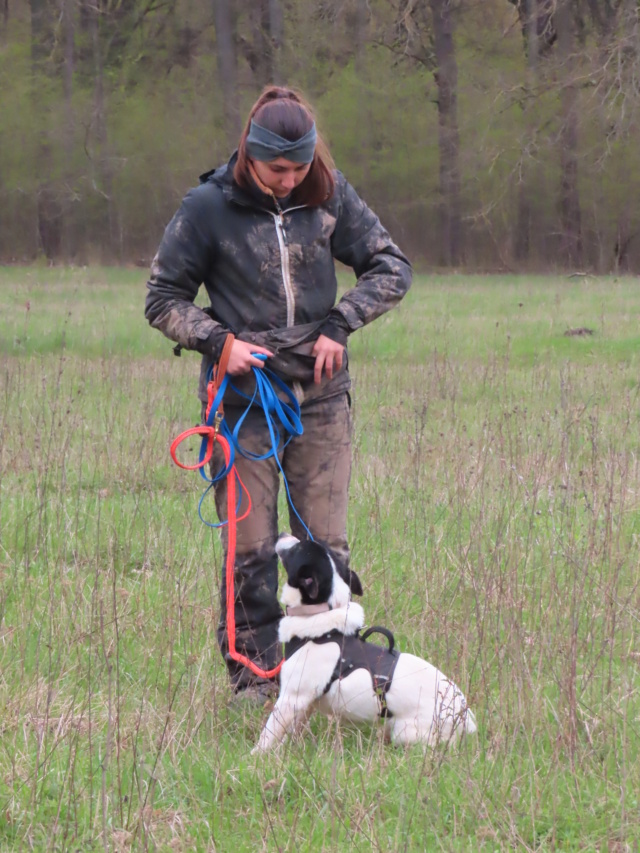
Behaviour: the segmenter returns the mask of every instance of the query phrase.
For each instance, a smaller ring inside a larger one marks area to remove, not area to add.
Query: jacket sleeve
[[[412,279],[412,270],[409,261],[395,244],[377,217],[359,197],[353,188],[343,178],[341,202],[332,241],[333,256],[341,262],[353,268],[357,277],[356,285],[345,293],[329,315],[340,325],[346,324],[350,333],[372,321],[398,304],[409,289]]]
[[[202,198],[202,187],[190,192],[167,227],[157,253],[152,263],[145,308],[145,316],[152,327],[158,329],[169,338],[187,348],[218,357],[229,332],[202,310],[194,304],[199,288],[211,266],[213,258],[212,238],[204,233],[201,224],[208,221],[206,214],[206,200]]]

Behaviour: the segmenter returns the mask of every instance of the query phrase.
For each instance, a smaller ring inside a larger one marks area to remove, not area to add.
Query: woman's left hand
[[[344,346],[328,337],[320,334],[312,350],[312,355],[316,358],[314,370],[314,382],[318,384],[321,382],[323,369],[330,380],[334,372],[340,370],[343,362]]]

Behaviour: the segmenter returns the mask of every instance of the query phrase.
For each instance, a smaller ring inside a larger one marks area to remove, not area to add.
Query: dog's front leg
[[[314,702],[322,695],[325,686],[329,684],[331,676],[340,653],[340,647],[336,642],[318,645],[310,641],[286,660],[281,671],[280,695],[255,747],[253,752],[265,752],[282,742],[287,733],[295,732],[305,723],[313,709]]]
[[[272,749],[283,741],[287,733],[293,733],[303,726],[312,711],[313,696],[305,697],[299,695],[291,697],[281,696],[277,702],[261,733],[259,740],[251,753],[265,752]]]

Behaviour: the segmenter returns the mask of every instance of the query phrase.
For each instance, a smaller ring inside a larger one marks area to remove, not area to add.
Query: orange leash
[[[248,516],[252,507],[251,497],[233,464],[227,473],[227,515],[228,535],[226,565],[226,625],[228,645],[228,653],[231,659],[247,667],[257,676],[268,679],[274,678],[280,671],[283,661],[271,670],[264,670],[236,649],[235,594],[235,563],[237,539],[237,523]],[[212,459],[215,441],[220,444],[225,458],[225,468],[229,467],[231,455],[229,441],[217,431],[222,417],[221,404],[216,414],[216,421],[213,426],[203,425],[192,428],[181,433],[170,445],[170,454],[175,464],[179,467],[188,470],[202,469]],[[177,447],[187,438],[196,434],[207,438],[207,446],[205,456],[196,465],[186,465],[177,459]],[[225,343],[222,356],[208,388],[207,418],[218,387],[223,380],[233,339],[230,334]],[[247,497],[248,507],[241,516],[237,518],[237,507],[236,478]]]
[[[228,535],[226,569],[226,597],[228,652],[231,658],[247,667],[257,676],[269,679],[274,678],[280,671],[283,663],[282,659],[277,666],[270,670],[264,670],[247,657],[236,650],[235,597],[234,590],[234,576],[237,528],[237,522],[247,516],[251,508],[251,502],[246,488],[238,476],[238,480],[249,498],[249,508],[240,519],[236,518],[236,485],[235,480],[236,470],[234,465],[227,479],[227,501]],[[229,443],[221,436],[216,436],[225,454],[225,462],[228,466],[230,455]]]

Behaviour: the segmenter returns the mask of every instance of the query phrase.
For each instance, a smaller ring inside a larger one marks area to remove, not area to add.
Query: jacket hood
[[[245,189],[237,184],[233,176],[233,171],[237,160],[238,154],[236,149],[228,162],[222,166],[204,173],[199,178],[200,184],[213,183],[221,188],[227,199],[242,205],[262,208],[275,211],[275,205],[272,197],[262,192],[253,182],[250,189]]]
[[[204,173],[199,176],[199,183],[204,184],[209,182],[221,185],[233,180],[233,169],[237,160],[238,153],[236,149],[232,155],[228,162],[216,168],[210,170]]]

